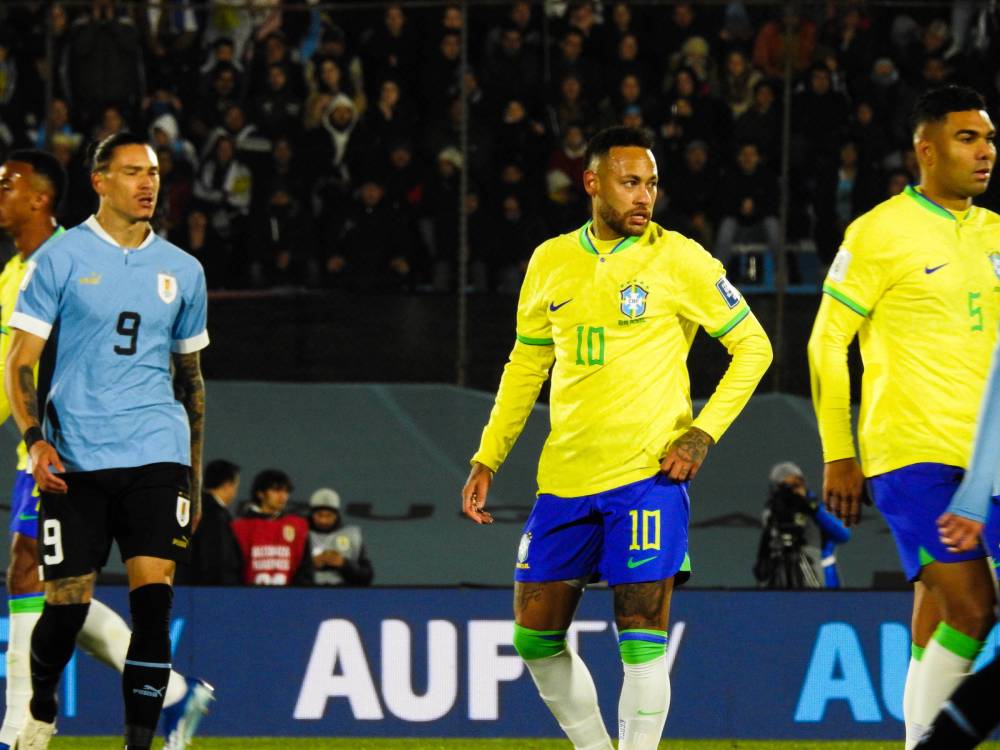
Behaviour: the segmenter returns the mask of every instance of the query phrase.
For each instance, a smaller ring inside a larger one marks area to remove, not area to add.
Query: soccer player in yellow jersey
[[[824,498],[833,511],[850,524],[858,520],[863,481],[867,476],[873,499],[891,528],[907,577],[915,583],[912,628],[913,651],[903,699],[907,749],[914,747],[944,701],[966,675],[994,621],[994,580],[982,545],[963,552],[951,550],[940,540],[936,523],[949,504],[969,463],[976,421],[1000,321],[1000,216],[971,204],[986,189],[995,161],[994,128],[982,97],[972,89],[950,86],[926,91],[914,111],[914,146],[920,166],[920,184],[878,205],[850,225],[824,285],[824,295],[808,346],[813,396],[824,452]],[[852,441],[847,346],[858,335],[864,367],[858,436],[860,464]]]
[[[8,645],[6,653],[6,706],[0,733],[0,750],[12,747],[26,719],[31,691],[29,662],[30,636],[43,608],[44,596],[39,574],[38,539],[38,494],[31,472],[27,470],[27,452],[22,441],[18,446],[18,462],[10,510],[11,552],[7,573],[8,603],[10,612]],[[13,151],[0,166],[0,229],[11,235],[17,251],[0,273],[0,376],[11,344],[8,325],[31,258],[44,250],[45,243],[62,233],[54,214],[66,187],[66,176],[61,166],[51,154],[34,150]],[[123,667],[130,636],[128,625],[112,610],[93,598],[77,643],[91,655],[120,672]],[[172,671],[166,693],[164,714],[179,716],[165,728],[166,750],[177,750],[189,746],[192,734],[205,708],[207,687],[199,680],[188,680]],[[10,416],[11,410],[4,390],[0,388],[0,424]]]
[[[598,133],[587,146],[584,186],[592,201],[592,217],[579,229],[546,241],[533,252],[518,302],[516,341],[463,493],[463,512],[479,525],[493,522],[485,504],[492,479],[518,436],[551,368],[550,430],[538,467],[538,497],[524,530],[515,564],[515,645],[545,701],[576,749],[598,750],[612,747],[597,704],[594,682],[582,660],[567,647],[565,636],[586,583],[603,576],[614,589],[614,607],[625,677],[619,704],[619,749],[646,750],[658,746],[669,706],[670,690],[665,654],[670,600],[674,584],[688,578],[687,533],[689,513],[688,486],[707,454],[744,406],[772,359],[769,340],[744,300],[725,277],[723,266],[696,243],[650,221],[659,179],[650,140],[642,131],[617,126]],[[732,356],[730,366],[700,414],[693,419],[686,356],[699,326],[723,343]]]

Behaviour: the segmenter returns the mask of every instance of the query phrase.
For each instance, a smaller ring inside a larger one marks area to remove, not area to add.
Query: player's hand
[[[983,526],[980,522],[946,512],[937,519],[940,539],[950,552],[955,553],[969,551],[977,546]]]
[[[468,478],[462,490],[462,510],[465,515],[478,524],[492,524],[494,520],[491,514],[484,510],[488,493],[491,485],[494,474],[493,470],[481,463],[475,462],[472,467]]]
[[[693,479],[698,472],[707,455],[708,448],[714,444],[713,438],[707,433],[696,427],[692,427],[668,446],[666,454],[660,462],[660,470],[670,478],[676,481],[685,481]]]
[[[860,508],[863,492],[864,476],[856,457],[827,462],[824,466],[823,499],[828,509],[848,527],[857,524],[860,518]]]
[[[30,452],[32,464],[32,475],[40,491],[58,494],[65,494],[68,488],[64,480],[51,471],[52,466],[59,473],[65,473],[65,469],[54,447],[49,443],[43,440],[38,440],[32,446]]]

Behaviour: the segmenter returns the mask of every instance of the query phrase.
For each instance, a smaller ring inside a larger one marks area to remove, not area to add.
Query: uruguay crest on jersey
[[[636,318],[642,316],[646,310],[646,300],[648,296],[648,292],[636,283],[630,283],[621,290],[621,302],[620,306],[621,312],[630,318]]]
[[[167,273],[158,273],[157,278],[157,284],[158,294],[160,298],[164,303],[169,304],[173,302],[176,298],[178,290],[178,285],[175,277]]]

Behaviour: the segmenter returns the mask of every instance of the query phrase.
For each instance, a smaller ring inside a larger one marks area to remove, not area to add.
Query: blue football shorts
[[[9,529],[11,533],[18,533],[37,540],[38,532],[38,519],[40,498],[32,475],[26,471],[18,470],[15,477],[12,494]]]
[[[940,540],[937,519],[945,512],[965,473],[963,468],[937,463],[917,463],[872,477],[869,482],[874,502],[889,526],[895,540],[905,574],[910,581],[918,581],[922,567],[932,562],[951,563],[985,558],[988,554],[982,544],[970,551],[959,553],[951,553]],[[989,515],[982,535],[993,551],[1000,543],[1000,513],[996,512],[996,498],[993,511]]]
[[[515,565],[515,580],[519,582],[539,582],[582,579],[586,581],[605,579],[609,585],[655,581],[676,576],[676,584],[682,583],[690,577],[690,563],[687,555],[690,506],[686,482],[677,482],[658,472],[652,477],[600,493],[574,498],[565,498],[549,494],[539,494],[524,528]]]

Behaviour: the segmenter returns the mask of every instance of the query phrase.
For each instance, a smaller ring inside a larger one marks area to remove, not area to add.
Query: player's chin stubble
[[[604,223],[617,234],[623,236],[638,236],[642,235],[645,228],[641,231],[630,228],[626,223],[624,214],[618,212],[611,206],[605,203],[598,206],[598,214]]]

